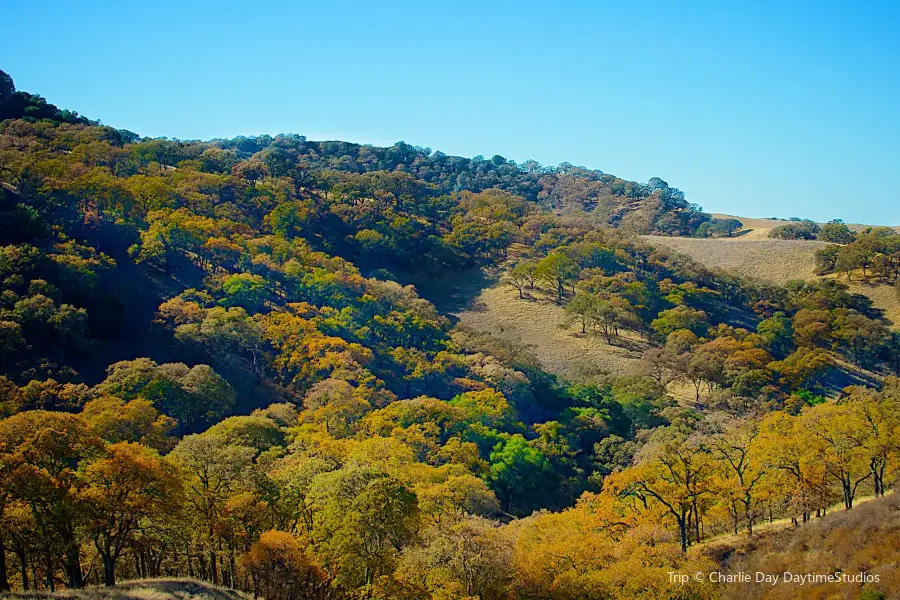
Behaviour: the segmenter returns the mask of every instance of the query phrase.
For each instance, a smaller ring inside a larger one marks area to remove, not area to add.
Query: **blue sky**
[[[792,216],[900,225],[900,190],[892,180],[900,165],[900,2],[600,2],[231,2],[43,2],[0,0],[6,26],[0,40],[0,68],[12,75],[18,88],[41,94],[53,103],[144,135],[193,139],[283,132],[385,145],[400,140],[463,156],[498,154],[520,162],[532,158],[548,165],[566,161],[641,181],[658,175],[709,211],[761,217]]]

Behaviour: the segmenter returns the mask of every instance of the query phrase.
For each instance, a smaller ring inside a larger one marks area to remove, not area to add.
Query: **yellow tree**
[[[89,432],[112,443],[127,441],[140,443],[164,452],[172,447],[174,441],[168,436],[177,424],[176,420],[161,414],[150,401],[143,398],[135,398],[128,402],[114,396],[103,396],[87,403],[81,412]]]
[[[862,414],[852,406],[828,402],[805,410],[799,418],[808,435],[819,441],[821,452],[819,457],[824,463],[827,475],[840,485],[846,511],[852,509],[855,496],[859,485],[872,477],[869,452],[866,446],[868,434],[867,425]]]
[[[788,500],[822,490],[826,483],[824,469],[822,465],[820,442],[800,422],[798,417],[780,411],[768,414],[760,424],[759,448],[772,479],[779,482],[783,499]],[[798,506],[804,522],[808,520],[811,506],[807,501]]]
[[[261,593],[268,600],[292,600],[299,597],[317,599],[326,597],[327,574],[308,555],[298,539],[288,532],[271,530],[263,533],[242,558],[241,565],[245,572],[249,574],[253,582],[254,596]]]
[[[884,389],[880,392],[867,388],[859,387],[852,388],[846,404],[858,414],[865,432],[863,443],[869,463],[875,495],[883,496],[886,490],[885,482],[895,475],[900,467],[900,380],[895,377],[886,377]]]
[[[754,522],[759,511],[757,505],[759,501],[757,493],[761,483],[768,472],[757,442],[759,435],[758,423],[746,421],[736,421],[726,425],[724,429],[712,437],[709,444],[713,457],[719,459],[720,482],[724,488],[725,494],[735,506],[740,506],[748,535],[752,535]],[[737,534],[737,517],[733,528]]]
[[[496,523],[480,517],[466,516],[442,523],[423,532],[423,544],[408,549],[403,553],[397,573],[398,578],[410,581],[432,592],[435,598],[479,598],[483,600],[498,600],[508,597],[507,593],[512,577],[512,556],[510,540],[506,537]]]
[[[885,478],[895,475],[900,465],[900,379],[890,377],[885,380],[885,388],[881,394],[864,388],[856,388],[850,396],[850,405],[858,412],[866,431],[864,444],[872,474],[875,496],[885,495]]]
[[[246,484],[253,467],[254,448],[229,444],[220,436],[208,433],[186,436],[169,456],[173,462],[183,470],[186,478],[186,502],[198,526],[197,532],[208,554],[209,576],[216,585],[219,580],[217,564],[218,560],[216,549],[225,504],[230,496]]]
[[[513,544],[513,589],[521,598],[552,598],[556,600],[628,600],[642,598],[663,600],[675,597],[705,600],[716,597],[715,587],[709,583],[692,581],[674,592],[668,573],[675,571],[686,572],[709,571],[712,563],[698,553],[682,551],[678,535],[665,529],[653,510],[639,514],[612,495],[604,492],[598,495],[585,493],[575,507],[559,513],[539,513],[507,525],[505,529]]]
[[[0,454],[20,463],[6,483],[12,496],[24,502],[31,508],[39,535],[44,545],[44,557],[48,583],[53,587],[53,544],[57,543],[61,546],[69,587],[78,588],[85,584],[81,564],[81,550],[78,538],[78,516],[82,508],[78,492],[82,484],[76,473],[82,461],[88,461],[102,451],[102,441],[89,433],[79,415],[46,411],[25,411],[0,422]]]
[[[701,538],[701,500],[710,490],[710,476],[714,468],[708,450],[704,445],[693,439],[677,436],[660,442],[653,443],[647,450],[645,458],[634,467],[610,476],[604,484],[605,488],[624,499],[630,498],[637,501],[633,506],[637,509],[661,509],[662,514],[674,519],[678,529],[682,551],[686,552],[689,544]]]
[[[183,497],[180,478],[176,468],[162,459],[156,451],[133,442],[121,442],[109,446],[103,455],[87,464],[79,474],[82,485],[78,493],[84,507],[81,524],[91,539],[103,562],[104,570],[104,585],[115,585],[115,570],[118,559],[144,521],[180,511]]]

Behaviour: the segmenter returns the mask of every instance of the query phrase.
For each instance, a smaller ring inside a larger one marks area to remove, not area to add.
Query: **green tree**
[[[710,328],[707,314],[701,310],[693,309],[684,305],[679,305],[674,308],[663,311],[651,322],[650,326],[659,336],[664,337],[678,330],[687,330],[698,336],[705,336]]]
[[[538,448],[528,443],[522,435],[514,434],[498,445],[490,455],[490,481],[504,510],[518,514],[527,514],[538,507],[545,506],[545,502],[552,493],[553,486],[559,484],[559,480],[548,457]]]
[[[235,394],[231,386],[208,365],[197,365],[191,368],[181,363],[171,363],[159,365],[147,358],[140,358],[133,361],[122,361],[107,368],[107,378],[96,388],[98,392],[128,400],[140,397],[150,400],[158,409],[177,420],[181,428],[188,432],[195,431],[203,425],[216,422],[231,410],[234,404]]]
[[[533,290],[535,282],[535,264],[528,262],[520,262],[513,267],[507,274],[505,279],[508,284],[518,290],[520,300],[524,297],[523,292],[526,285]]]
[[[415,494],[399,481],[383,472],[358,466],[322,474],[314,478],[310,492],[310,501],[313,508],[313,540],[318,553],[337,574],[337,583],[352,588],[374,583],[377,578],[392,571],[398,556],[398,551],[415,533],[418,523],[418,512]]]
[[[564,326],[570,326],[574,323],[581,325],[581,333],[586,333],[588,325],[592,325],[598,301],[598,297],[592,294],[582,291],[578,291],[572,299],[566,305]]]
[[[239,306],[252,313],[261,311],[269,298],[269,289],[266,281],[262,276],[246,273],[240,273],[227,277],[223,283],[224,298],[220,302],[223,306],[230,307]]]
[[[817,239],[835,244],[847,244],[854,241],[855,235],[843,221],[839,219],[835,219],[821,226]]]
[[[815,267],[817,275],[824,275],[834,272],[838,267],[838,259],[842,250],[842,246],[834,243],[816,251],[815,256]]]
[[[578,275],[578,265],[562,251],[557,250],[550,253],[535,266],[534,274],[537,279],[544,281],[553,287],[557,292],[559,301],[563,299],[566,287],[575,281]]]

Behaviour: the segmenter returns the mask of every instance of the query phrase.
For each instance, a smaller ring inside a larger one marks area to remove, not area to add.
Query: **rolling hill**
[[[741,598],[745,600],[784,600],[796,598],[819,598],[855,600],[861,598],[876,600],[888,598],[883,592],[899,589],[900,581],[896,565],[900,556],[900,497],[895,493],[860,505],[852,511],[835,511],[822,518],[813,520],[801,528],[790,527],[776,531],[762,533],[749,540],[745,537],[707,545],[706,551],[724,567],[723,572],[734,574],[741,572],[754,574],[754,581],[744,584],[729,584],[723,590],[723,598]],[[853,576],[863,572],[878,580],[865,584],[860,582],[784,584],[785,571],[798,574],[833,574],[838,572]],[[755,582],[756,572],[781,576],[781,582],[775,585]],[[869,540],[877,540],[878,544],[870,544]]]
[[[600,371],[615,375],[634,375],[646,371],[639,357],[646,344],[638,338],[626,338],[625,343],[615,346],[608,345],[600,335],[582,335],[576,327],[561,327],[565,314],[564,308],[554,300],[552,294],[541,290],[528,290],[525,302],[519,299],[516,290],[499,283],[499,270],[488,276],[493,283],[486,284],[479,278],[477,289],[468,290],[472,295],[469,301],[454,307],[453,313],[463,325],[501,337],[507,337],[531,346],[542,366],[550,372],[577,380],[589,373]],[[818,241],[772,239],[768,237],[769,230],[785,222],[773,219],[756,219],[715,214],[715,218],[736,218],[744,224],[745,230],[737,237],[717,238],[697,238],[650,235],[640,236],[647,242],[679,252],[709,268],[721,269],[777,284],[799,279],[811,281],[819,278],[815,273],[815,251],[829,244]],[[855,280],[850,282],[851,291],[867,296],[893,325],[900,324],[900,297],[892,286],[873,281],[863,282]],[[862,229],[864,225],[851,225],[851,229]]]
[[[657,177],[642,185],[576,167],[452,157],[399,143],[385,149],[288,135],[190,142],[143,138],[45,107],[27,106],[0,123],[0,400],[1,588],[72,590],[36,596],[91,600],[241,600],[219,584],[273,600],[479,600],[684,598],[718,600],[718,590],[706,584],[675,592],[668,573],[716,566],[691,548],[760,518],[806,518],[840,497],[849,511],[858,496],[881,494],[900,464],[893,433],[900,430],[900,380],[877,377],[900,364],[900,336],[891,336],[866,302],[831,284],[779,288],[708,267],[634,235],[731,235],[741,223],[713,219]],[[772,244],[748,231],[744,239],[713,241],[704,260],[731,258],[734,270],[781,260],[785,280],[804,269],[795,261],[815,244]],[[806,466],[832,454],[842,443],[815,435],[826,427],[858,441],[842,470],[808,468],[794,480],[779,477],[783,448],[796,444]],[[736,444],[753,459],[766,495],[752,497],[730,455]],[[839,403],[826,399],[851,383],[867,384]],[[671,464],[684,465],[683,482],[671,480]],[[212,581],[143,579],[160,574]]]
[[[678,251],[710,268],[721,268],[740,274],[779,284],[783,284],[790,280],[814,280],[818,278],[814,271],[815,263],[815,251],[829,244],[818,241],[770,239],[767,234],[773,227],[784,222],[775,220],[732,217],[742,221],[747,232],[732,238],[702,238],[671,237],[654,235],[643,236],[648,242]],[[871,281],[865,282],[855,280],[850,282],[851,291],[865,295],[871,299],[875,307],[884,311],[884,316],[895,325],[900,324],[900,297],[892,286]],[[866,227],[861,225],[850,225],[851,229]]]

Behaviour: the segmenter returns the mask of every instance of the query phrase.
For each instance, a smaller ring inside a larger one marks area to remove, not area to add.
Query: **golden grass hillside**
[[[743,236],[747,239],[768,239],[768,234],[770,230],[786,222],[775,219],[755,219],[715,213],[712,216],[716,218],[731,219],[736,219],[742,222],[744,229]]]
[[[550,372],[576,380],[580,379],[585,373],[601,371],[616,375],[633,374],[641,370],[640,354],[648,347],[646,342],[631,332],[624,332],[618,345],[608,345],[600,335],[582,334],[576,326],[561,327],[565,314],[564,307],[554,301],[552,294],[540,289],[531,290],[525,299],[520,299],[517,290],[499,283],[483,289],[465,309],[456,313],[461,323],[476,330],[509,338],[532,347],[535,354],[543,367]]]
[[[742,222],[744,227],[744,231],[743,235],[748,239],[768,239],[768,235],[771,230],[776,227],[787,223],[790,221],[779,219],[752,218],[715,213],[711,215],[717,218],[732,219],[736,219]],[[859,231],[871,226],[868,225],[849,223],[847,225],[852,231]]]
[[[186,578],[160,578],[128,581],[110,587],[90,586],[82,589],[72,590],[67,589],[55,592],[35,591],[5,594],[0,598],[21,600],[28,599],[95,600],[248,600],[248,596],[234,590],[218,587],[207,582]]]
[[[792,279],[813,279],[815,263],[814,254],[816,250],[827,245],[823,242],[813,241],[763,239],[744,236],[732,238],[678,238],[659,236],[642,236],[646,241],[652,244],[666,247],[686,255],[711,268],[720,268],[775,283],[782,284]]]
[[[769,239],[768,234],[771,229],[785,221],[732,217],[739,219],[744,225],[746,231],[737,237],[708,239],[655,236],[642,236],[647,242],[672,249],[686,255],[710,268],[720,268],[774,283],[783,284],[792,279],[812,280],[817,278],[814,271],[816,250],[828,244],[817,241]],[[871,281],[863,282],[856,279],[850,283],[851,291],[869,296],[875,307],[882,309],[886,318],[896,325],[900,325],[900,300],[893,286]],[[864,227],[855,224],[855,228]]]
[[[859,598],[900,598],[900,571],[896,568],[900,561],[900,495],[895,493],[859,505],[851,511],[837,511],[797,528],[791,527],[775,533],[764,533],[748,540],[744,538],[731,544],[711,544],[704,550],[723,565],[723,572],[734,574],[742,572],[752,574],[754,581],[722,585],[722,597],[746,600],[775,600],[804,599],[855,600]],[[796,584],[783,582],[785,571],[795,574],[823,574],[840,572],[853,577],[865,571],[872,580],[876,577],[879,581],[866,584],[856,582]],[[756,583],[756,572],[782,576],[778,583]]]

